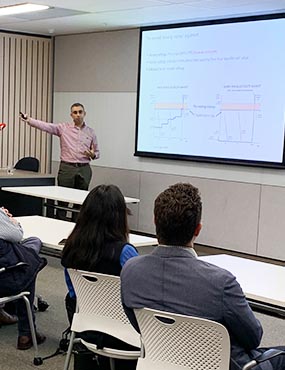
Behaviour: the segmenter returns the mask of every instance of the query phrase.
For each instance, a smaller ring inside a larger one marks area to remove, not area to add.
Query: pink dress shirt
[[[74,123],[61,123],[55,124],[29,118],[28,122],[30,126],[34,127],[51,134],[60,137],[60,143],[61,153],[60,157],[61,161],[72,163],[89,163],[90,159],[85,155],[84,156],[84,151],[90,149],[94,150],[95,154],[95,158],[93,159],[98,159],[100,155],[97,138],[93,129],[89,127],[84,123],[82,127],[78,128]]]

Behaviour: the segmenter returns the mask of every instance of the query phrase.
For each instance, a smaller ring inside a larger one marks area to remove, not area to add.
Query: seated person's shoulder
[[[219,284],[217,283],[223,284],[236,281],[236,277],[229,271],[225,269],[208,262],[198,259],[197,261],[199,270],[202,272],[203,276],[210,278],[210,279],[213,283],[214,284]]]
[[[124,264],[122,272],[124,271],[127,273],[131,273],[132,271],[137,272],[138,270],[139,269],[144,268],[145,264],[147,264],[148,255],[144,255],[142,256],[136,255],[126,261],[125,266]]]

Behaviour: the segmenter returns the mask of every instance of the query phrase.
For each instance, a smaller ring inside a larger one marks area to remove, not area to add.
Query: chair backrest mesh
[[[18,161],[14,167],[16,169],[26,170],[36,172],[40,171],[39,170],[39,161],[37,158],[33,157],[24,157]]]
[[[168,313],[144,308],[135,310],[136,315],[140,329],[145,350],[145,359],[153,363],[167,363],[187,368],[193,370],[229,370],[230,343],[227,331],[221,324],[208,320],[187,316]],[[172,322],[170,323],[162,322],[160,318],[165,319]]]
[[[116,320],[118,320],[125,324],[130,325],[129,321],[123,309],[121,301],[120,290],[120,278],[115,276],[70,269],[68,269],[72,283],[76,292],[79,313],[84,314],[95,314],[102,317],[107,317]]]

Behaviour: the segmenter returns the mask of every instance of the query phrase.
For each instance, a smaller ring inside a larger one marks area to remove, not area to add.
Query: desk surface
[[[31,215],[38,214],[42,214],[42,199],[38,198],[31,198],[25,201],[25,196],[21,194],[9,193],[2,190],[3,187],[13,187],[36,186],[54,186],[55,182],[55,177],[50,174],[45,174],[33,172],[32,171],[14,170],[13,174],[9,175],[6,170],[0,168],[0,205],[2,205],[9,209],[12,214],[16,216]]]
[[[12,174],[8,174],[7,171],[7,169],[0,168],[0,179],[11,179],[15,178],[19,179],[32,178],[54,178],[54,175],[48,174],[44,174],[31,171],[17,170],[13,169],[13,173]]]
[[[37,197],[45,199],[57,200],[69,203],[77,204],[81,205],[87,196],[89,191],[82,190],[64,187],[58,186],[24,186],[22,187],[2,187],[2,190],[15,193]],[[137,203],[141,200],[135,198],[125,197],[125,203]]]
[[[212,255],[199,257],[200,259],[218,266],[231,272],[236,277],[244,292],[247,298],[248,299],[281,307],[285,310],[285,289],[284,285],[285,279],[285,267],[271,264],[234,256],[222,254],[218,255]]]
[[[39,216],[24,216],[15,218],[21,223],[24,231],[24,238],[35,236],[39,237],[42,241],[44,247],[54,250],[61,251],[64,246],[58,244],[62,239],[66,239],[69,235],[73,229],[75,224],[71,222],[60,220]],[[130,234],[130,243],[137,247],[157,245],[157,239],[155,238],[148,237],[134,234]]]

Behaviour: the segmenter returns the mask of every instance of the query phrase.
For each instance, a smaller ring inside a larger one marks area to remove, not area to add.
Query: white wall
[[[92,163],[94,175],[91,186],[101,182],[114,182],[122,188],[124,195],[138,197],[142,200],[135,212],[131,227],[137,230],[153,233],[152,214],[153,202],[157,194],[170,184],[180,181],[189,181],[198,186],[202,194],[204,210],[203,215],[204,228],[199,240],[201,243],[284,260],[283,243],[283,234],[277,231],[279,227],[284,228],[282,202],[275,213],[270,200],[283,195],[285,191],[285,174],[283,170],[257,168],[240,166],[211,164],[196,162],[166,160],[134,157],[135,143],[136,92],[138,53],[138,30],[122,31],[58,37],[55,41],[55,71],[54,122],[70,120],[69,113],[70,104],[80,102],[84,104],[87,112],[86,121],[97,132],[102,158]],[[55,169],[59,160],[58,139],[54,137],[52,155]],[[74,52],[74,44],[80,45],[79,68]],[[271,228],[270,233],[274,240],[274,249],[269,245],[268,222]],[[275,217],[278,222],[274,223]]]

